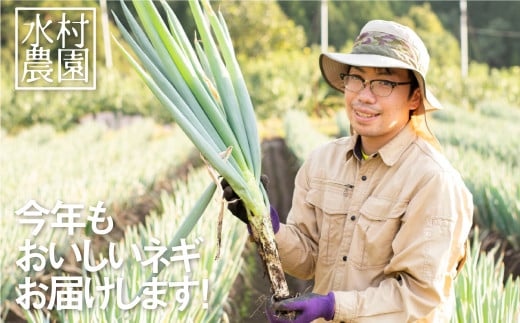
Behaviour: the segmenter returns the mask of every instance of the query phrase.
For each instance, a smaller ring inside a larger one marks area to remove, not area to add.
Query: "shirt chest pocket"
[[[306,199],[306,203],[314,208],[317,219],[318,231],[320,232],[319,241],[319,251],[318,255],[319,261],[325,264],[331,264],[336,260],[339,246],[343,239],[344,225],[352,188],[348,185],[328,180],[313,180],[311,183],[311,189],[307,192]]]
[[[345,214],[348,206],[347,201],[351,194],[352,189],[352,185],[347,185],[329,180],[313,179],[311,182],[310,189],[307,193],[305,202],[327,214],[332,215]]]
[[[373,269],[383,267],[388,264],[393,254],[392,243],[401,225],[401,218],[405,213],[407,206],[407,202],[402,202],[389,200],[376,197],[369,197],[362,206],[359,211],[360,216],[353,233],[353,238],[350,250],[350,261],[360,268]]]

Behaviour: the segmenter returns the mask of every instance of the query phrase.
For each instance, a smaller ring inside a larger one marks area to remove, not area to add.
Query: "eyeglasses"
[[[340,77],[343,81],[345,89],[349,91],[357,93],[366,87],[368,82],[370,84],[370,88],[373,94],[380,97],[386,97],[390,95],[395,87],[401,85],[411,84],[411,81],[405,82],[395,82],[387,80],[366,80],[361,77],[357,75],[348,74],[340,73]]]

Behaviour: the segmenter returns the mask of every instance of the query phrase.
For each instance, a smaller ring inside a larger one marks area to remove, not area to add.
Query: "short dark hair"
[[[412,70],[408,70],[411,83],[410,86],[409,98],[411,98],[414,92],[418,87],[419,89],[419,84],[415,75],[413,71]]]

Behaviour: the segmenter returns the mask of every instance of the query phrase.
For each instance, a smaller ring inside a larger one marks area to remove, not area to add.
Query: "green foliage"
[[[496,254],[498,250],[498,246],[486,254],[480,252],[481,246],[477,238],[479,235],[478,229],[473,238],[470,252],[467,256],[467,261],[458,277],[455,281],[456,305],[456,310],[451,322],[455,323],[460,322],[517,322],[520,318],[520,278],[504,277],[504,266],[501,255],[496,261]],[[504,285],[504,278],[508,278]]]
[[[220,9],[226,21],[233,43],[237,55],[250,58],[261,57],[266,55],[271,52],[280,51],[284,51],[303,48],[306,42],[306,38],[305,33],[302,27],[295,24],[293,20],[287,18],[280,8],[278,3],[274,1],[238,1],[222,1],[220,4]]]
[[[1,21],[2,35],[1,62],[0,71],[2,75],[0,86],[2,90],[0,101],[2,108],[2,128],[9,133],[15,133],[26,127],[41,123],[49,124],[59,130],[66,130],[77,124],[83,116],[107,111],[114,112],[119,115],[140,115],[154,118],[161,122],[168,122],[172,120],[169,114],[164,111],[150,92],[145,90],[142,82],[134,71],[130,70],[120,51],[112,51],[113,68],[105,68],[105,51],[101,26],[100,9],[97,2],[85,0],[74,3],[74,7],[94,7],[98,11],[96,44],[97,73],[97,89],[92,91],[31,91],[14,91],[14,60],[15,46],[13,34],[3,31],[15,29],[14,9],[21,6],[18,1],[2,1]],[[24,7],[70,7],[55,1],[48,0],[44,1],[30,1],[24,2]],[[25,18],[26,23],[31,23],[34,18],[21,11],[21,24]],[[119,39],[119,30],[114,26],[110,25],[110,34]],[[88,42],[93,38],[88,35],[84,35],[87,42],[84,47],[91,49],[95,46]],[[49,19],[59,20],[56,16]],[[70,16],[71,21],[75,18]],[[54,46],[58,46],[56,41]]]
[[[362,1],[329,1],[329,9],[328,13],[329,19],[329,44],[337,48],[344,46],[350,40],[354,40],[358,35],[362,27],[370,20],[376,19],[393,20],[395,15],[390,8],[390,1],[372,1],[368,2]]]
[[[421,37],[429,51],[430,57],[430,68],[436,66],[444,69],[450,66],[460,66],[460,53],[457,39],[444,28],[441,22],[432,10],[429,3],[426,3],[421,6],[412,6],[407,14],[397,20],[413,29]]]
[[[14,286],[27,275],[14,264],[19,254],[12,251],[23,245],[23,240],[31,237],[30,232],[34,226],[19,224],[15,212],[31,199],[51,211],[58,199],[66,203],[80,203],[86,206],[95,206],[99,200],[105,202],[105,206],[114,211],[135,203],[157,183],[164,179],[168,173],[188,160],[193,147],[179,129],[155,125],[151,120],[140,120],[115,132],[98,123],[87,123],[64,133],[57,132],[49,125],[41,125],[30,128],[15,136],[4,137],[0,143],[0,164],[0,177],[2,181],[0,229],[1,296],[2,301],[14,299]],[[73,237],[67,237],[66,230],[53,230],[45,229],[31,242],[46,246],[51,241],[58,243],[57,256],[63,254],[64,243],[85,237],[81,233]],[[127,220],[121,219],[117,223],[124,226]]]
[[[271,283],[273,298],[286,298],[290,295],[281,264],[269,215],[269,197],[260,181],[261,171],[261,153],[254,109],[233,46],[226,22],[221,13],[216,14],[208,0],[189,2],[200,38],[193,47],[175,14],[165,2],[161,3],[168,16],[167,22],[162,18],[151,0],[146,2],[134,0],[133,4],[138,14],[139,22],[125,9],[125,16],[131,27],[132,34],[116,20],[118,26],[132,50],[132,55],[122,44],[118,44],[129,61],[164,107],[169,110],[176,121],[214,171],[213,178],[217,185],[217,173],[227,182],[241,199],[246,210],[251,235],[257,246]]]
[[[451,107],[448,111],[434,112],[433,129],[445,149],[446,156],[460,172],[473,195],[476,208],[474,221],[483,229],[496,232],[516,249],[520,249],[520,191],[519,164],[518,157],[520,150],[516,139],[520,136],[520,131],[517,125],[520,120],[520,111],[504,104],[495,104],[489,102],[478,106],[478,110],[474,112]],[[442,117],[450,114],[450,118]]]
[[[201,258],[190,261],[191,272],[187,273],[182,262],[171,262],[156,279],[160,282],[182,282],[185,275],[189,275],[189,280],[199,282],[199,286],[189,287],[189,301],[183,310],[182,304],[181,287],[169,287],[165,294],[158,297],[167,304],[164,308],[160,306],[155,310],[143,309],[141,305],[127,311],[121,310],[116,301],[116,294],[112,292],[106,310],[98,306],[80,311],[59,311],[60,322],[90,322],[92,317],[101,322],[110,322],[124,320],[130,322],[218,322],[223,319],[228,301],[227,297],[242,266],[241,254],[247,237],[247,232],[242,223],[233,217],[226,218],[223,224],[224,238],[220,247],[217,241],[217,218],[215,210],[219,209],[218,201],[213,199],[208,210],[190,233],[185,237],[186,243],[195,245],[196,249],[187,253],[193,254],[198,253]],[[161,199],[163,212],[159,214],[153,212],[147,218],[146,224],[141,224],[127,229],[124,239],[118,245],[117,249],[125,256],[123,265],[119,270],[107,266],[98,277],[109,277],[114,282],[118,277],[123,277],[128,287],[124,295],[129,299],[133,299],[152,273],[149,266],[145,267],[132,256],[132,245],[137,245],[142,253],[144,248],[151,245],[150,241],[154,238],[160,241],[162,246],[167,246],[173,234],[177,232],[182,222],[193,207],[209,179],[205,168],[190,172],[187,181],[178,181],[173,183],[173,195],[163,194]],[[208,279],[208,294],[203,296],[202,279]],[[96,301],[100,304],[103,299],[102,294],[97,293]],[[102,285],[102,281],[95,280],[93,288],[97,285]],[[206,299],[208,308],[204,309],[203,304]],[[141,295],[142,302],[147,296]],[[220,259],[215,258],[220,252]],[[88,277],[87,273],[82,277]]]
[[[301,164],[308,157],[312,150],[332,139],[332,138],[325,135],[316,130],[305,113],[296,110],[292,110],[287,112],[284,118],[284,127],[286,135],[285,138],[287,146],[293,153]]]
[[[222,12],[227,24],[237,56],[252,57],[263,55],[267,52],[285,50],[291,50],[295,48],[302,48],[306,42],[306,37],[304,29],[286,16],[280,9],[280,4],[275,1],[241,1],[237,0],[227,1],[212,1],[212,6]],[[194,39],[196,35],[196,27],[187,1],[173,1],[169,0],[167,5],[172,8],[190,39]],[[119,1],[109,1],[108,6],[122,22],[124,26],[129,27],[125,18]],[[159,5],[158,10],[165,19],[167,14]],[[135,14],[135,9],[129,8],[131,12]]]
[[[507,111],[510,107],[518,108],[520,100],[520,73],[520,66],[515,66],[508,68],[490,68],[486,64],[470,64],[469,77],[465,80],[464,85],[466,91],[466,95],[471,107],[477,107],[485,103],[493,102],[493,109]],[[510,113],[505,112],[506,115]]]
[[[261,118],[267,118],[271,116],[281,117],[289,110],[297,108],[310,112],[314,112],[320,101],[328,90],[320,83],[321,75],[317,64],[318,48],[304,50],[296,50],[281,52],[269,52],[262,56],[242,61],[244,73],[255,109],[256,115]]]
[[[382,19],[391,20],[402,19],[409,15],[414,15],[412,7],[426,8],[439,18],[447,32],[437,35],[440,47],[438,56],[442,56],[446,44],[442,42],[443,36],[448,36],[448,52],[446,56],[451,60],[460,58],[452,56],[451,49],[452,39],[458,40],[460,36],[460,16],[459,1],[328,1],[328,13],[329,45],[335,48],[342,48],[348,39],[356,37],[360,29],[370,19]],[[520,22],[516,17],[520,9],[520,1],[468,1],[469,52],[470,60],[488,64],[495,67],[519,66],[520,62],[519,38]],[[288,17],[304,28],[308,41],[307,45],[320,44],[320,1],[293,0],[295,1],[278,1]],[[430,24],[431,20],[424,16],[426,25]]]
[[[469,53],[470,60],[490,65],[490,66],[499,68],[511,66],[520,65],[520,35],[518,31],[520,28],[520,21],[517,14],[520,9],[520,2],[516,1],[467,1]],[[446,27],[454,35],[458,36],[459,30],[459,2],[455,1],[431,1],[431,5],[434,10],[439,16]]]
[[[158,102],[152,94],[144,88],[142,82],[134,72],[127,73],[118,70],[99,67],[97,71],[97,90],[90,91],[3,91],[0,101],[2,108],[2,128],[9,133],[15,133],[26,127],[41,123],[51,125],[58,130],[66,130],[78,124],[83,117],[96,115],[101,112],[113,112],[120,117],[124,115],[137,115],[154,118],[157,122],[171,122],[171,116],[161,108]],[[5,66],[2,66],[2,73],[6,72],[1,85],[2,89],[13,89],[14,76],[6,70]]]
[[[519,166],[518,156],[520,153],[520,147],[517,143],[517,137],[520,133],[517,125],[520,120],[520,110],[505,103],[489,101],[484,101],[476,107],[475,111],[469,111],[465,109],[452,106],[448,106],[445,110],[437,111],[432,113],[434,131],[442,144],[453,146],[460,151],[468,152],[473,151],[485,158],[495,158],[499,162],[514,167]]]
[[[114,110],[118,115],[141,115],[153,118],[160,122],[171,122],[171,116],[145,87],[135,74],[100,68],[98,72],[98,89],[94,91],[61,91],[58,97],[51,91],[4,91],[0,99],[2,107],[2,128],[9,132],[16,132],[25,127],[38,123],[49,123],[57,129],[68,129],[76,124],[85,115]],[[310,113],[319,113],[330,108],[336,110],[343,106],[341,94],[331,89],[323,82],[318,66],[318,48],[271,53],[252,59],[245,59],[240,62],[257,116],[262,119],[272,116],[282,116],[286,110],[297,108]],[[470,67],[468,77],[464,83],[461,80],[458,66],[431,66],[428,79],[431,90],[445,105],[453,104],[462,106],[465,97],[469,106],[478,109],[486,103],[493,103],[492,111],[502,111],[505,118],[520,100],[520,68],[514,67],[507,69],[490,69],[485,65],[472,63]],[[12,88],[12,79],[8,76],[2,78],[2,88]]]
[[[320,13],[321,15],[320,8],[321,3],[318,1],[306,1],[295,0],[291,1],[277,1],[280,7],[286,15],[305,31],[307,41],[306,45],[317,44],[320,42]]]
[[[189,281],[200,285],[187,287],[188,294],[183,294],[182,287],[157,286],[159,291],[163,290],[165,294],[158,294],[158,299],[166,303],[165,307],[158,305],[156,309],[145,309],[142,303],[151,297],[141,294],[139,305],[129,310],[122,310],[117,302],[116,287],[109,291],[106,308],[100,307],[106,297],[102,292],[96,292],[96,287],[106,286],[105,278],[115,284],[118,278],[122,278],[125,284],[121,292],[126,304],[134,299],[152,273],[151,265],[146,266],[136,260],[133,248],[137,248],[146,259],[148,254],[144,249],[152,246],[153,239],[159,240],[159,246],[167,246],[172,237],[172,233],[176,233],[182,225],[183,220],[194,206],[198,196],[208,181],[207,171],[203,168],[190,172],[187,180],[178,180],[172,184],[174,194],[163,193],[161,197],[162,213],[152,212],[147,218],[146,224],[140,224],[130,227],[126,230],[124,239],[116,244],[119,259],[123,260],[121,267],[116,269],[108,265],[95,275],[82,271],[82,279],[91,278],[90,295],[94,297],[94,306],[90,308],[84,307],[81,311],[61,310],[56,313],[59,322],[113,322],[117,321],[138,322],[213,322],[226,321],[227,315],[225,311],[228,304],[228,295],[242,266],[241,254],[247,237],[247,232],[242,223],[233,217],[226,218],[222,226],[226,236],[219,247],[216,239],[217,217],[212,213],[219,208],[217,199],[212,200],[209,210],[204,215],[197,226],[187,235],[183,237],[188,245],[194,245],[195,249],[186,252],[191,255],[199,254],[201,258],[190,260],[190,272],[186,272],[184,261],[173,261],[156,277],[159,283],[182,282],[186,274]],[[26,312],[29,321],[49,322],[42,311]],[[208,292],[203,294],[203,279],[208,279]],[[220,259],[214,258],[220,252]],[[179,243],[169,247],[179,247]],[[207,310],[202,306],[207,302]],[[180,252],[173,255],[179,256]]]
[[[230,31],[258,118],[281,116],[288,110],[295,108],[322,115],[343,106],[341,95],[324,84],[319,72],[318,61],[319,51],[318,47],[303,48],[304,36],[301,27],[293,26],[291,20],[286,18],[276,2],[263,2],[224,1],[220,6],[229,25]],[[469,77],[462,81],[459,64],[460,58],[456,39],[442,25],[430,7],[437,8],[437,3],[417,5],[410,3],[378,1],[367,4],[363,2],[329,2],[330,34],[342,38],[340,44],[347,46],[342,51],[347,49],[367,18],[395,19],[416,29],[428,46],[432,57],[428,79],[430,89],[444,103],[475,108],[483,102],[500,101],[509,106],[516,106],[520,99],[520,69],[516,67],[497,69],[475,63],[470,64]],[[118,115],[140,115],[151,117],[160,122],[172,122],[171,117],[129,67],[117,58],[113,69],[103,68],[103,42],[98,34],[98,85],[96,91],[60,91],[59,95],[52,91],[12,91],[14,78],[12,69],[14,41],[2,32],[2,94],[0,101],[2,108],[2,128],[9,133],[14,133],[25,127],[38,123],[49,123],[59,130],[72,128],[83,116],[111,110]],[[315,26],[316,10],[308,12],[318,6],[319,2],[288,1],[279,3],[289,17],[298,17],[297,22],[309,33],[309,26]],[[14,28],[13,12],[16,2],[2,1],[2,30]],[[189,5],[184,2],[172,2],[172,7],[190,31],[195,23],[188,18]],[[119,2],[109,2],[109,7],[118,12]],[[111,25],[111,32],[119,39],[119,31]],[[113,50],[114,57],[122,54],[117,50]]]
[[[328,11],[328,29],[329,33],[328,42],[331,47],[339,48],[343,46],[348,39],[354,39],[357,35],[361,27],[370,19],[392,19],[395,15],[391,8],[391,1],[372,1],[368,2],[358,1],[327,1]],[[290,19],[293,19],[296,23],[304,28],[307,38],[307,45],[310,46],[321,43],[321,1],[293,0],[295,1],[278,1],[281,7]]]

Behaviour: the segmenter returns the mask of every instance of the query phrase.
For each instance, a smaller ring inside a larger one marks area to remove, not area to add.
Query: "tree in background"
[[[235,50],[239,55],[251,58],[264,55],[268,52],[291,50],[304,47],[306,43],[306,37],[304,29],[286,16],[277,2],[269,1],[222,1],[220,5],[220,9],[227,22],[231,37],[232,37]]]
[[[520,1],[468,1],[469,49],[470,60],[488,64],[493,67],[520,66],[520,20],[517,16],[520,11]],[[329,12],[329,44],[337,49],[345,45],[345,39],[350,39],[356,36],[358,30],[370,19],[389,19],[393,20],[407,15],[411,7],[429,5],[432,12],[436,15],[447,32],[458,41],[460,34],[460,16],[459,1],[334,1],[328,0]],[[308,41],[307,45],[320,44],[320,1],[293,0],[295,1],[279,1],[281,7],[288,17],[304,28]]]
[[[398,19],[399,22],[412,28],[421,36],[429,50],[430,56],[430,68],[453,66],[460,66],[460,52],[457,40],[451,33],[444,28],[439,18],[431,9],[430,4],[426,3],[420,6],[414,6],[410,7],[406,15]]]
[[[225,0],[223,1],[212,1],[213,7],[222,12],[231,35],[235,51],[238,56],[252,58],[263,55],[267,52],[283,50],[302,49],[306,44],[306,29],[287,17],[276,1],[253,1]],[[187,1],[170,1],[168,3],[175,13],[189,36],[196,37],[195,24]],[[126,24],[119,1],[108,1],[109,10],[114,12],[121,20],[124,25]],[[166,17],[160,5],[157,9]],[[130,5],[130,11],[134,9]]]
[[[520,1],[467,1],[468,21],[469,55],[471,60],[490,65],[492,67],[497,67],[520,66],[520,19],[517,18],[520,11]],[[444,26],[448,30],[459,39],[460,32],[459,17],[460,12],[458,1],[432,1],[431,6],[434,12],[436,12]]]
[[[368,2],[358,1],[328,1],[328,23],[329,37],[328,42],[331,47],[340,48],[344,46],[346,41],[356,37],[360,29],[368,20],[375,19],[391,19],[395,16],[392,8],[391,1],[372,1]],[[279,1],[280,6],[289,18],[293,19],[296,23],[304,28],[308,40],[307,45],[319,44],[321,42],[320,35],[320,1],[294,0],[296,1]]]
[[[59,129],[66,129],[76,124],[84,115],[113,110],[118,114],[134,114],[150,116],[165,122],[171,122],[148,91],[144,91],[141,82],[117,50],[112,51],[114,69],[104,69],[104,44],[102,40],[99,0],[80,0],[70,3],[58,0],[27,1],[1,0],[1,80],[2,94],[2,127],[9,132],[40,122],[49,123]],[[323,84],[316,63],[320,41],[320,0],[265,1],[223,0],[211,2],[215,9],[221,10],[227,22],[235,48],[259,116],[278,116],[288,109],[297,107],[308,112],[321,113],[337,107],[337,94]],[[36,91],[25,92],[13,91],[15,8],[23,5],[25,7],[98,7],[97,43],[98,89],[90,93],[72,92],[54,98]],[[396,20],[415,29],[430,49],[432,90],[444,100],[457,104],[462,95],[459,62],[459,1],[436,1],[429,3],[422,1],[328,1],[329,13],[329,45],[331,51],[348,51],[359,29],[370,19],[385,19]],[[520,65],[520,42],[516,41],[520,35],[520,21],[514,15],[520,8],[520,1],[492,1],[482,2],[470,1],[468,5],[470,34],[470,61],[488,62],[493,68]],[[488,68],[482,68],[484,76],[473,77],[470,88],[482,90],[484,80],[490,84],[488,88],[508,98],[508,102],[517,102],[517,71],[506,72],[513,77],[504,87],[502,80],[511,78],[501,76],[499,82],[488,77],[492,71]],[[196,37],[187,1],[169,0],[169,4],[176,13],[189,36]],[[107,1],[109,18],[113,20],[112,11],[123,18],[120,1]],[[111,24],[111,34],[120,39],[118,30]],[[473,97],[480,101],[482,94]]]

